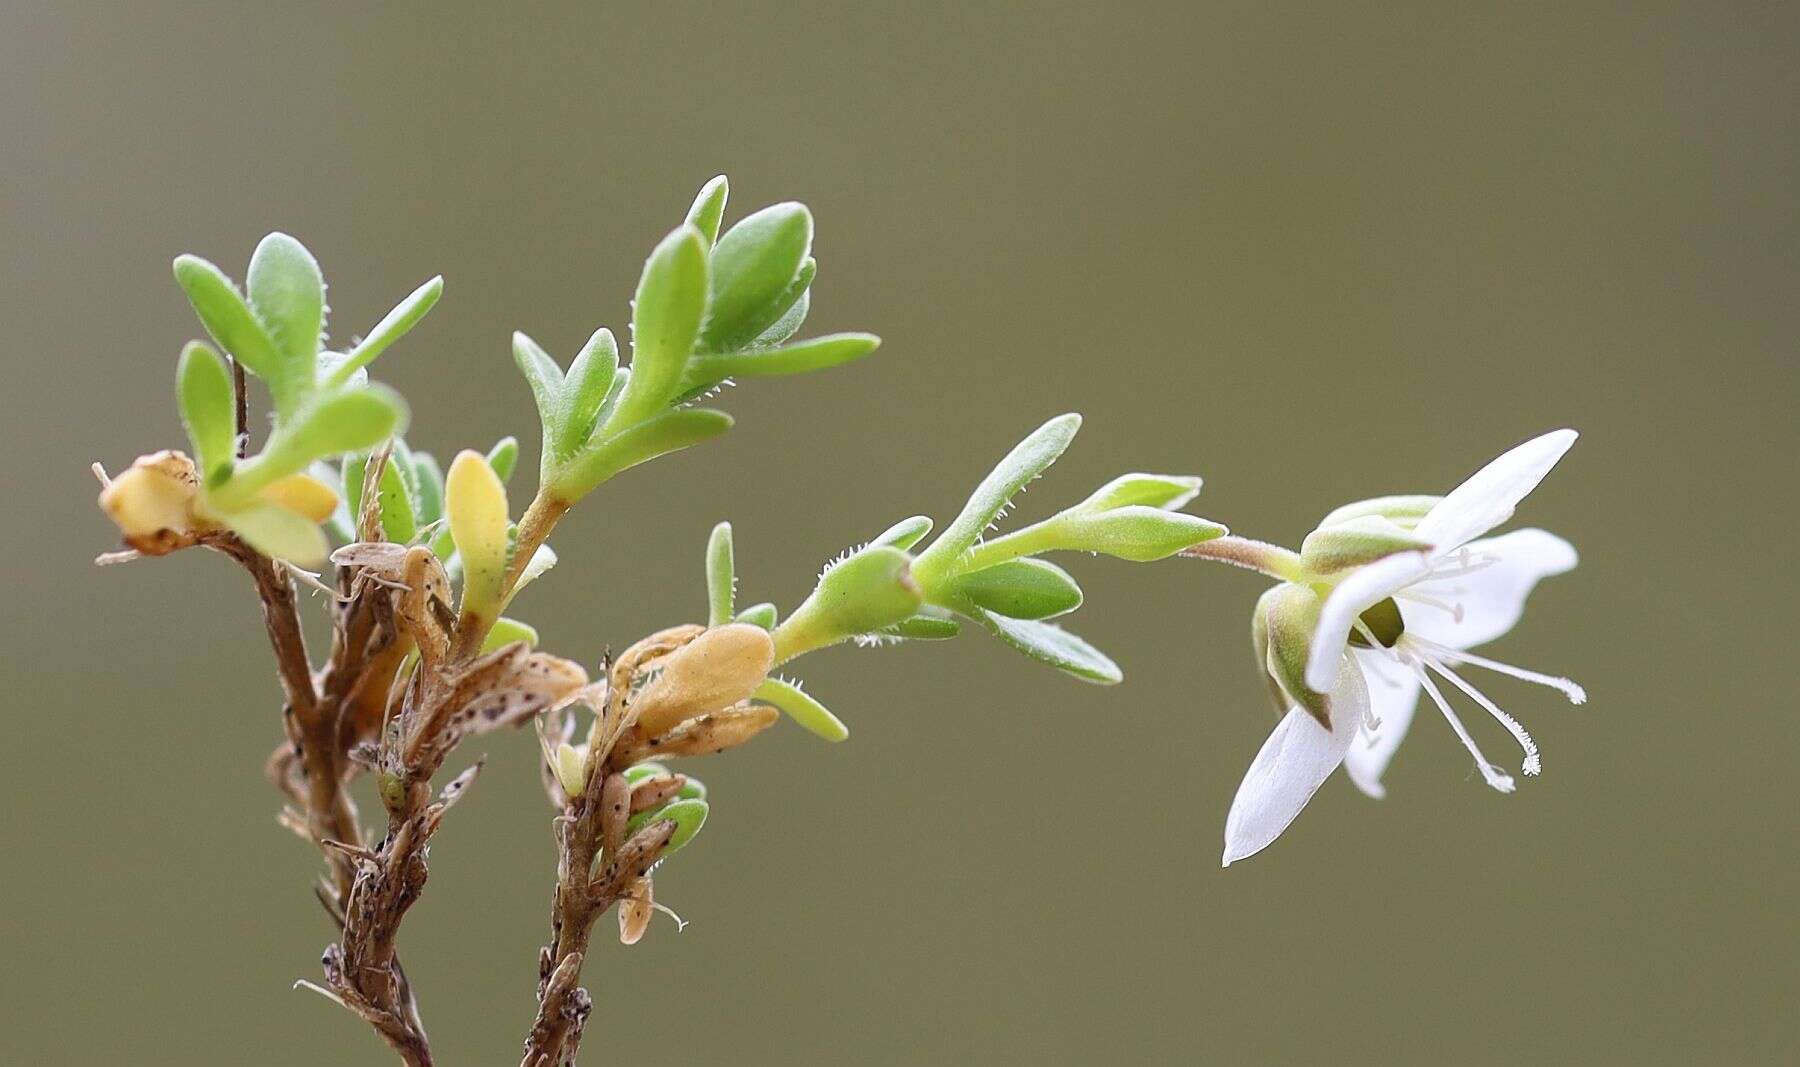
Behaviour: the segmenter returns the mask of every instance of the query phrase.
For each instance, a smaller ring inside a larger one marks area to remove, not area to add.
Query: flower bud
[[[1400,552],[1428,550],[1433,546],[1418,539],[1393,521],[1381,515],[1370,514],[1352,518],[1329,526],[1321,526],[1306,537],[1301,548],[1302,564],[1310,576],[1323,577],[1373,562]]]
[[[578,747],[565,742],[559,744],[556,753],[555,771],[558,781],[566,795],[571,798],[580,796],[585,790],[587,771],[587,753],[586,746]]]
[[[897,548],[882,546],[863,549],[825,571],[811,595],[775,631],[776,662],[784,662],[802,653],[892,625],[914,615],[923,603],[923,595],[911,572],[911,556]]]
[[[98,502],[121,531],[127,544],[148,555],[162,555],[192,543],[193,536],[208,526],[197,515],[199,483],[193,462],[183,452],[167,450],[141,457],[102,490]]]

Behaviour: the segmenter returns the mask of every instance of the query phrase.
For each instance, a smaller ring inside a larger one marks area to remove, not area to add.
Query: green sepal
[[[795,683],[773,676],[766,679],[753,694],[754,698],[765,702],[779,709],[797,724],[822,739],[833,742],[841,742],[849,736],[848,727],[821,703],[806,693]]]
[[[802,653],[882,629],[916,614],[923,603],[923,595],[911,572],[911,557],[901,550],[885,546],[869,546],[825,570],[812,593],[775,631],[776,662],[784,662]]]
[[[715,627],[731,621],[734,609],[735,569],[732,530],[730,522],[720,522],[714,527],[707,544],[705,562],[709,612],[707,625]]]
[[[703,825],[709,810],[706,800],[695,798],[679,798],[659,807],[645,810],[631,817],[627,825],[627,837],[646,826],[664,820],[673,820],[676,824],[676,829],[668,842],[659,853],[659,859],[672,855],[694,838]]]
[[[882,532],[868,543],[872,546],[885,545],[908,551],[931,532],[934,523],[928,516],[918,515],[901,520]]]
[[[773,205],[744,218],[719,238],[713,250],[710,311],[700,334],[700,347],[707,352],[733,351],[751,343],[778,321],[800,296],[793,289],[811,245],[814,225],[809,211],[801,204],[790,202]]]
[[[178,400],[182,420],[195,453],[194,459],[204,485],[211,485],[228,477],[235,460],[236,445],[235,396],[231,374],[222,358],[210,346],[195,340],[183,348],[178,365]]]
[[[1130,473],[1121,475],[1102,486],[1087,498],[1069,510],[1082,513],[1101,512],[1122,507],[1137,505],[1173,510],[1182,507],[1197,495],[1202,485],[1202,479],[1197,476],[1164,475],[1141,473]]]
[[[1083,639],[1051,623],[1010,618],[976,607],[970,615],[1005,643],[1028,656],[1082,680],[1102,684],[1117,684],[1124,676],[1115,662]]]
[[[695,198],[684,221],[700,232],[709,248],[717,241],[722,224],[723,215],[728,201],[729,185],[726,175],[718,175],[705,183]]]
[[[1367,516],[1380,516],[1409,532],[1443,498],[1438,496],[1420,495],[1396,495],[1369,499],[1345,505],[1334,510],[1323,518],[1318,525],[1319,529],[1341,524]]]
[[[444,280],[438,275],[422,284],[384,316],[346,355],[327,375],[323,383],[327,389],[345,384],[356,371],[366,366],[407,333],[431,310],[441,296]]]
[[[246,297],[275,347],[279,368],[269,383],[279,413],[291,414],[311,395],[316,383],[317,362],[324,325],[324,282],[318,265],[311,253],[293,237],[276,231],[263,238],[254,251],[246,274]]]
[[[1011,450],[977,487],[957,517],[918,558],[916,566],[920,574],[935,576],[949,573],[960,556],[974,544],[988,526],[997,519],[1014,496],[1058,459],[1073,440],[1081,425],[1081,417],[1074,412],[1052,418],[1035,430]]]
[[[1300,553],[1302,565],[1310,576],[1326,577],[1406,551],[1426,551],[1433,546],[1420,540],[1388,518],[1375,514],[1367,514],[1316,529],[1304,539]]]
[[[775,604],[768,602],[762,602],[744,609],[735,616],[732,621],[759,626],[772,632],[776,627],[778,619],[778,610]]]
[[[710,409],[683,409],[668,412],[623,430],[583,452],[554,474],[553,486],[565,501],[572,503],[622,471],[641,463],[691,446],[726,432],[734,422],[728,414]]]
[[[1038,559],[1016,559],[958,576],[949,583],[952,598],[964,598],[982,608],[1015,619],[1047,619],[1072,612],[1082,603],[1083,595],[1073,577],[1056,565]]]
[[[1328,695],[1311,690],[1305,682],[1306,669],[1322,606],[1322,600],[1311,587],[1295,583],[1284,583],[1265,593],[1257,607],[1264,614],[1267,644],[1265,668],[1290,701],[1297,703],[1329,730],[1330,724]]]

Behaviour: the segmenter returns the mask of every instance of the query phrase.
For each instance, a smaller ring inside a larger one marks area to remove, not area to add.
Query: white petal
[[[1377,603],[1389,598],[1429,571],[1429,560],[1423,552],[1401,552],[1360,568],[1334,587],[1323,605],[1310,647],[1305,682],[1315,692],[1329,692],[1335,684],[1350,630],[1358,616]]]
[[[1578,433],[1570,428],[1550,432],[1515,447],[1486,465],[1439,502],[1420,522],[1413,533],[1421,539],[1436,545],[1440,552],[1447,552],[1481,535],[1508,520],[1518,502],[1530,493],[1575,442]]]
[[[1577,552],[1566,540],[1539,529],[1524,529],[1467,544],[1471,558],[1494,557],[1499,560],[1467,574],[1418,583],[1407,590],[1444,603],[1461,605],[1461,619],[1440,607],[1401,601],[1407,631],[1452,648],[1465,649],[1490,641],[1509,631],[1521,617],[1526,597],[1541,578],[1566,572],[1577,564]]]
[[[1332,690],[1331,713],[1333,728],[1328,732],[1299,705],[1292,707],[1262,746],[1236,793],[1225,828],[1224,867],[1263,850],[1283,832],[1342,761],[1368,711],[1369,695],[1360,670],[1353,664],[1341,671],[1338,685]]]
[[[1378,799],[1386,795],[1380,779],[1410,727],[1420,694],[1420,682],[1411,670],[1371,650],[1357,649],[1354,654],[1366,677],[1372,714],[1379,724],[1372,736],[1366,733],[1355,740],[1345,755],[1344,768],[1352,783],[1365,794]]]

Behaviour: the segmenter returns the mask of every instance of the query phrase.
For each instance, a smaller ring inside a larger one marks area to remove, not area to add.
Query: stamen
[[[1451,603],[1435,597],[1408,590],[1395,593],[1393,599],[1416,603],[1441,610],[1451,615],[1454,622],[1459,624],[1464,621],[1464,608],[1461,602]]]
[[[1534,776],[1541,773],[1541,760],[1537,744],[1522,725],[1514,718],[1498,707],[1488,698],[1465,680],[1441,663],[1431,661],[1430,666],[1485,709],[1510,732],[1526,754],[1521,769],[1526,776]]]
[[[1512,778],[1486,759],[1473,739],[1422,666],[1414,662],[1413,671],[1426,691],[1442,713],[1475,761],[1486,782],[1493,788],[1504,793],[1514,792],[1515,786]]]
[[[1585,704],[1587,696],[1583,687],[1568,678],[1553,676],[1536,672],[1414,637],[1414,641],[1421,647],[1431,652],[1435,657],[1454,662],[1471,664],[1526,681],[1547,686],[1561,691],[1574,705]]]

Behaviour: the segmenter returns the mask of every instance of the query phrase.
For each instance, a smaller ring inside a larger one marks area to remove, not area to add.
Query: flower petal
[[[1519,620],[1527,596],[1540,579],[1568,571],[1577,564],[1577,552],[1566,540],[1540,529],[1521,529],[1497,537],[1479,540],[1466,546],[1474,558],[1493,557],[1499,560],[1465,575],[1420,582],[1407,591],[1461,607],[1460,621],[1446,609],[1404,601],[1401,608],[1408,632],[1453,648],[1464,649],[1488,642],[1508,632]]]
[[[1440,552],[1447,552],[1483,534],[1509,519],[1518,502],[1531,492],[1574,443],[1578,435],[1573,429],[1562,429],[1539,436],[1512,449],[1492,461],[1451,492],[1420,521],[1414,532],[1419,539],[1435,543]]]
[[[1411,551],[1396,554],[1360,568],[1340,582],[1327,597],[1312,638],[1305,679],[1306,684],[1316,692],[1332,691],[1349,634],[1357,617],[1372,606],[1393,595],[1429,571],[1429,560],[1424,552]]]
[[[1420,683],[1411,671],[1372,650],[1355,649],[1353,653],[1366,678],[1372,714],[1379,726],[1372,734],[1358,738],[1346,752],[1344,763],[1346,774],[1357,788],[1370,797],[1380,799],[1386,795],[1380,778],[1410,727],[1420,694]]]
[[[1240,785],[1227,818],[1223,867],[1263,850],[1283,832],[1342,761],[1369,709],[1369,694],[1360,670],[1353,665],[1339,672],[1339,680],[1331,694],[1332,729],[1328,732],[1300,706],[1291,707],[1261,748]]]

